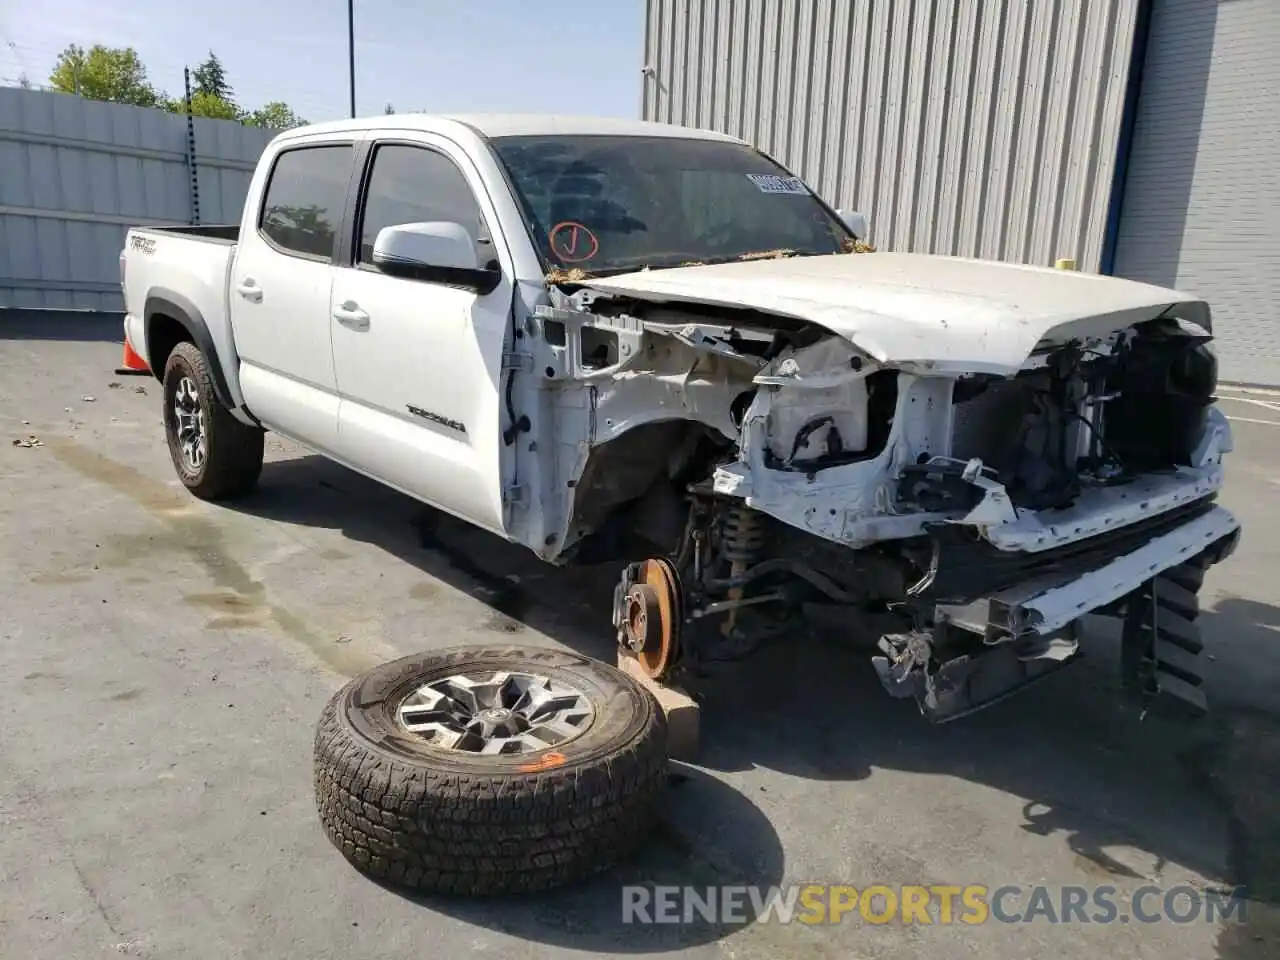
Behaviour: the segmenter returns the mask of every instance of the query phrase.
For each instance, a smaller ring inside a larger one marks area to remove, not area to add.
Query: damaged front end
[[[959,716],[1046,675],[1077,657],[1082,616],[1123,612],[1161,584],[1182,591],[1168,576],[1192,576],[1197,587],[1206,567],[1229,556],[1239,537],[1236,518],[1214,502],[1223,480],[1223,456],[1231,450],[1230,425],[1212,404],[1217,372],[1203,328],[1160,317],[1096,343],[1072,342],[1053,348],[1013,378],[956,382],[949,453],[903,467],[898,476],[897,505],[930,515],[944,505],[954,514],[906,547],[923,576],[906,591],[920,630],[928,632],[933,663],[904,668],[914,644],[886,635],[875,667],[891,693],[913,686],[925,712],[937,720]],[[1125,685],[1152,702],[1202,714],[1207,705],[1200,687],[1199,638],[1189,636],[1193,619],[1165,626],[1125,621]],[[1162,658],[1167,630],[1176,627],[1183,647]]]
[[[1202,311],[1124,308],[1105,318],[1043,324],[1031,350],[1004,348],[997,361],[966,363],[963,357],[897,358],[815,318],[717,302],[613,290],[553,290],[553,303],[530,320],[531,368],[539,389],[522,401],[541,415],[535,443],[559,454],[543,466],[541,553],[554,560],[630,559],[614,600],[619,643],[656,679],[741,656],[767,639],[794,636],[803,621],[870,641],[876,671],[890,694],[915,698],[930,720],[947,721],[994,702],[1078,658],[1083,616],[1125,613],[1125,683],[1149,702],[1171,698],[1201,711],[1196,641],[1162,611],[1186,617],[1187,577],[1230,555],[1240,526],[1215,500],[1231,443],[1229,424],[1212,404],[1217,372]]]

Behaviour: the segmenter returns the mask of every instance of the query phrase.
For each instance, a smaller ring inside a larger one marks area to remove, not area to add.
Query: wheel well
[[[147,340],[148,362],[156,378],[162,380],[167,359],[175,347],[181,342],[194,342],[190,333],[180,321],[166,314],[156,313],[149,318],[147,326]]]
[[[689,480],[702,479],[712,463],[729,447],[726,441],[708,426],[694,420],[663,420],[640,425],[593,449],[577,482],[572,507],[572,543],[584,540],[598,541],[585,552],[595,563],[620,533],[628,538],[637,533],[656,543],[666,543],[678,535],[683,525],[683,491]]]

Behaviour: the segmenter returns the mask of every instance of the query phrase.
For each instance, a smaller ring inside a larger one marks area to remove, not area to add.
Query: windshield
[[[492,143],[510,178],[540,251],[553,269],[580,270],[592,275],[625,270],[789,254],[828,254],[842,252],[852,237],[799,180],[747,145],[709,140],[628,136],[522,136],[497,138]]]

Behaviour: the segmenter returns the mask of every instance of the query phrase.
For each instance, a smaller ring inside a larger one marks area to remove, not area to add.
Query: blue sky
[[[554,112],[639,117],[645,0],[355,0],[358,114],[380,113],[389,101],[397,110]],[[308,120],[332,119],[348,115],[346,0],[232,0],[195,4],[161,0],[0,0],[0,80],[10,84],[23,72],[35,84],[45,83],[58,53],[71,43],[134,47],[146,65],[151,83],[175,95],[182,90],[182,66],[198,64],[212,48],[223,62],[239,103],[251,108],[270,100],[284,100]]]

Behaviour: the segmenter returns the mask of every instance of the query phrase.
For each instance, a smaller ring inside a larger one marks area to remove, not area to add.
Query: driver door
[[[503,534],[499,392],[502,352],[510,322],[512,268],[497,255],[486,224],[498,222],[466,156],[444,140],[424,135],[422,140],[375,140],[369,152],[350,257],[336,269],[332,297],[332,343],[338,394],[338,444],[342,457],[388,484],[486,529]],[[478,265],[498,258],[503,270],[503,281],[488,295],[431,281],[389,276],[372,264],[373,241],[384,226],[445,220],[464,226],[475,242]]]

